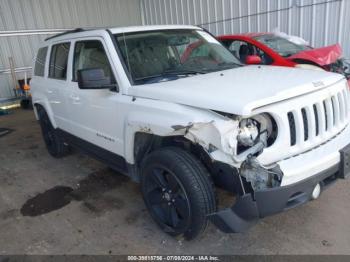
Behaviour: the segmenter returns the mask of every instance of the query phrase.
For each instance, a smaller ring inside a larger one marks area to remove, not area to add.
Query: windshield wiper
[[[221,62],[223,63],[219,63],[218,66],[223,67],[233,66],[237,66],[239,67],[243,66],[243,64],[232,62]]]
[[[184,69],[177,70],[175,69],[173,70],[167,70],[162,73],[162,74],[169,75],[190,75],[195,74],[193,75],[200,74],[204,74],[207,72],[200,70],[196,70],[188,69],[190,70]]]
[[[242,64],[241,64],[233,62],[223,62],[218,64],[217,63],[217,67],[207,71],[208,73],[211,72],[216,72],[224,70],[231,69],[238,67],[242,67],[244,65]]]
[[[169,77],[177,77],[176,80],[179,76],[183,75],[187,76],[190,75],[203,74],[207,73],[205,71],[189,70],[166,70],[160,74],[143,77],[137,78],[136,77],[135,81],[140,81],[147,82],[147,81],[159,78],[163,78],[162,79]]]

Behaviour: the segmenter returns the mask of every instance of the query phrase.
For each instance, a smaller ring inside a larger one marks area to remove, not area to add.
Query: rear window
[[[45,70],[45,64],[47,53],[48,47],[42,47],[44,48],[40,48],[38,51],[35,62],[34,75],[37,76],[44,76]]]
[[[52,46],[50,58],[49,76],[50,78],[59,79],[63,80],[66,79],[67,71],[68,53],[69,54],[70,43],[60,43],[62,44],[57,44]]]

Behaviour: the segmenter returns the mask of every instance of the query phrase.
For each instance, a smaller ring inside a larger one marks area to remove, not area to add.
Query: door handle
[[[52,94],[53,92],[53,91],[48,89],[45,91],[49,94]]]
[[[71,96],[70,94],[70,99],[74,101],[75,102],[80,102],[80,97],[74,94],[72,94]]]

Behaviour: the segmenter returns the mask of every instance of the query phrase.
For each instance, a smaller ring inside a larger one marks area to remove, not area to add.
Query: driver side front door
[[[71,59],[70,76],[71,80],[66,95],[71,124],[71,128],[69,133],[93,145],[118,155],[122,156],[124,153],[123,137],[124,133],[123,125],[124,121],[121,113],[120,106],[125,98],[123,95],[115,90],[105,89],[80,89],[77,80],[77,75],[79,70],[90,69],[102,69],[105,76],[110,78],[112,83],[116,84],[115,71],[112,66],[110,56],[106,48],[102,38],[94,38],[92,39],[86,39],[76,40],[73,44],[73,50]]]

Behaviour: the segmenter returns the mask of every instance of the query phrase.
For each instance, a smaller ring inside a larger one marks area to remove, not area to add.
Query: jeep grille
[[[269,147],[264,149],[264,151],[259,157],[259,162],[266,165],[295,156],[319,146],[330,140],[342,132],[349,123],[350,113],[348,112],[350,104],[349,99],[349,91],[345,80],[343,80],[321,90],[260,108],[258,113],[268,113],[275,119],[279,131],[275,142]]]
[[[288,117],[290,133],[290,145],[293,146],[311,140],[316,137],[326,135],[326,133],[336,134],[343,128],[348,116],[348,105],[347,96],[344,89],[343,90],[323,100],[308,106],[288,112]]]

